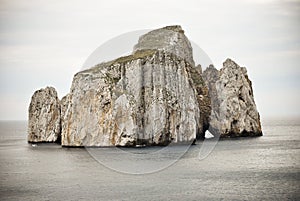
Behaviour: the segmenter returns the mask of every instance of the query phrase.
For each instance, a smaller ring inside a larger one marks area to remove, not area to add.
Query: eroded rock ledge
[[[204,133],[208,129],[215,135],[223,137],[250,136],[262,135],[259,117],[254,101],[252,87],[245,68],[240,67],[231,60],[226,60],[223,68],[219,71],[212,66],[206,69],[203,73],[200,64],[195,68],[191,45],[180,26],[169,26],[152,31],[140,37],[138,44],[134,48],[132,55],[121,57],[109,62],[99,64],[89,69],[79,72],[74,76],[70,92],[59,102],[55,88],[48,88],[39,90],[33,95],[29,109],[28,142],[54,142],[61,139],[62,146],[125,146],[148,145],[167,145],[171,143],[184,143],[193,141],[200,138],[204,138]]]

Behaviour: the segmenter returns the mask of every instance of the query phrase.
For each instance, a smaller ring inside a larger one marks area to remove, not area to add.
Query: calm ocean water
[[[26,143],[26,122],[0,122],[0,200],[300,200],[300,121],[296,119],[263,120],[263,128],[264,136],[256,138],[247,138],[219,141],[211,153],[204,160],[199,160],[199,151],[203,143],[191,146],[183,156],[173,164],[172,160],[177,153],[181,153],[185,149],[181,146],[173,147],[159,155],[161,147],[128,149],[120,149],[106,148],[98,149],[94,152],[83,148],[64,148],[55,144],[39,144],[35,147]],[[141,174],[154,167],[162,170],[149,174]],[[120,173],[132,171],[139,171],[139,175]],[[171,161],[165,168],[159,168],[162,163]],[[120,155],[121,152],[128,153],[125,155]]]

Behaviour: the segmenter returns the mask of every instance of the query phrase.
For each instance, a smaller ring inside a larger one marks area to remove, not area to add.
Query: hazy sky
[[[110,0],[96,1],[82,0],[78,1],[54,0],[49,1],[35,0],[0,0],[0,120],[20,120],[27,119],[27,112],[31,96],[35,90],[51,85],[57,89],[60,97],[64,96],[69,90],[73,76],[82,66],[88,56],[99,46],[108,40],[123,33],[136,30],[160,28],[167,25],[180,24],[189,38],[200,46],[209,56],[217,68],[221,67],[226,58],[233,58],[239,65],[247,67],[250,78],[253,82],[255,99],[262,118],[273,116],[300,116],[300,89],[300,1],[292,0],[287,1],[267,0],[237,0],[221,1],[209,0],[205,1],[195,0],[176,1],[172,0],[149,0],[145,1],[137,0]]]

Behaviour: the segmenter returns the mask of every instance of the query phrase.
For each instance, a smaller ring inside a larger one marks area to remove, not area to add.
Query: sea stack
[[[57,94],[56,90],[52,87],[46,87],[35,92],[32,97],[29,108],[28,131],[28,142],[55,142],[60,141],[60,135],[61,131],[60,122],[61,124],[60,117],[60,103]]]
[[[194,64],[191,45],[180,26],[172,26],[149,32],[141,37],[132,54],[115,60],[97,65],[92,68],[77,73],[74,77],[65,112],[62,123],[62,146],[133,146],[142,144],[147,145],[167,145],[171,143],[184,143],[194,141],[202,128],[197,92],[194,82],[197,77],[193,77],[194,69]]]
[[[115,146],[164,145],[186,143],[191,143],[198,139],[204,139],[206,129],[216,136],[226,137],[257,136],[262,135],[260,119],[254,100],[252,86],[247,74],[246,68],[239,66],[228,58],[224,63],[220,72],[211,65],[203,73],[201,65],[195,66],[191,44],[181,27],[177,25],[153,30],[140,37],[131,54],[108,62],[101,63],[88,69],[80,71],[74,75],[70,91],[60,102],[54,88],[50,87],[36,91],[33,96],[29,108],[28,142],[54,142],[60,140],[63,146]]]
[[[223,67],[219,71],[212,66],[206,69],[203,73],[203,77],[209,88],[210,98],[211,96],[212,113],[210,119],[210,125],[209,130],[214,135],[219,135],[222,137],[230,137],[253,136],[261,136],[262,132],[259,114],[256,107],[253,94],[252,83],[248,77],[246,68],[238,65],[230,59],[228,59],[223,63]]]

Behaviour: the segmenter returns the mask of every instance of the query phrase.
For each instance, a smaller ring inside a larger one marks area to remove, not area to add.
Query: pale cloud
[[[300,28],[299,24],[300,14],[300,1],[260,0],[231,0],[227,1],[207,0],[203,1],[195,0],[179,1],[167,0],[163,1],[157,0],[142,1],[138,0],[86,1],[81,0],[77,1],[57,0],[50,1],[30,0],[26,1],[14,0],[1,0],[0,7],[0,90],[1,109],[0,119],[26,119],[28,104],[33,91],[47,85],[51,85],[56,87],[61,97],[67,93],[71,84],[73,74],[81,69],[87,57],[100,45],[120,34],[136,30],[157,28],[172,24],[181,24],[189,38],[201,47],[208,55],[217,68],[221,67],[224,60],[229,57],[235,59],[240,65],[248,67],[249,76],[253,80],[255,96],[258,106],[263,116],[282,115],[300,115],[300,110],[293,110],[299,106],[299,95],[300,59]]]

